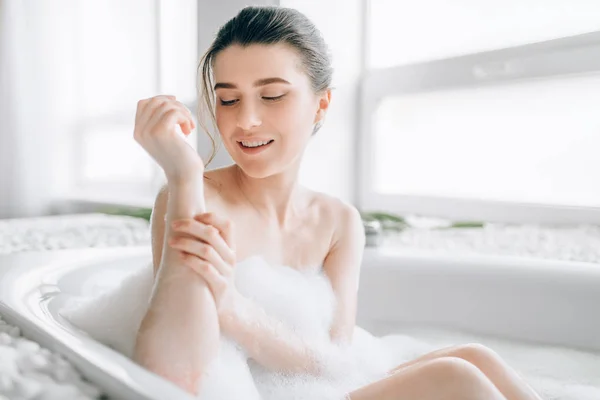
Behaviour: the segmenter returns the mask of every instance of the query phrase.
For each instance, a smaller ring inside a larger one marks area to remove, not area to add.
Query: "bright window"
[[[80,188],[88,188],[93,191],[109,188],[113,185],[128,183],[139,192],[145,187],[150,194],[165,180],[160,168],[133,138],[134,119],[138,100],[161,94],[174,94],[195,113],[194,105],[196,98],[196,70],[198,58],[197,35],[197,2],[193,0],[162,1],[130,0],[125,2],[118,0],[95,1],[86,0],[76,2],[74,16],[77,20],[74,50],[77,66],[75,70],[79,91],[77,101],[80,119],[74,123],[76,179]],[[196,132],[187,138],[193,147],[197,148]]]
[[[494,203],[496,216],[511,214],[504,205],[540,206],[552,214],[552,206],[600,208],[600,162],[594,150],[600,148],[600,122],[597,117],[600,98],[600,1],[491,0],[455,1],[427,0],[422,2],[371,0],[368,28],[368,66],[363,84],[361,139],[362,170],[361,205],[365,209],[386,207],[389,211],[423,213],[461,208],[461,217],[485,218],[488,205]]]
[[[600,105],[600,74],[592,76],[538,80],[506,85],[442,91],[386,98],[381,104],[374,119],[375,190],[380,193],[426,195],[588,206],[600,206],[600,185],[595,184],[600,176],[600,158],[597,151],[600,146],[600,121],[597,116]]]
[[[406,0],[370,0],[369,43],[369,65],[374,68],[379,68],[433,60],[532,43],[600,30],[600,3],[596,0],[423,0],[416,1]]]

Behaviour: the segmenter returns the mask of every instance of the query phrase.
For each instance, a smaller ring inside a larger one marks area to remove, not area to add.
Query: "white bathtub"
[[[69,297],[98,290],[138,268],[148,265],[151,259],[150,248],[145,246],[115,248],[66,250],[38,253],[21,253],[0,257],[0,312],[9,323],[19,326],[24,336],[35,340],[51,350],[61,353],[78,368],[90,380],[112,398],[141,400],[190,399],[194,398],[174,385],[142,368],[117,352],[99,343],[68,323],[59,313],[61,307]]]
[[[509,356],[523,356],[524,351],[534,350],[529,359],[512,358],[517,362],[533,362],[542,354],[547,362],[564,364],[573,353],[558,353],[555,347],[543,349],[542,345],[556,345],[586,351],[585,355],[600,350],[600,321],[597,308],[600,303],[600,265],[500,257],[436,255],[432,253],[367,249],[365,255],[359,294],[358,324],[377,335],[401,332],[440,346],[456,342],[475,341],[497,345]],[[62,353],[93,382],[114,398],[141,399],[158,399],[192,398],[172,384],[139,367],[129,359],[92,339],[67,323],[57,312],[68,297],[97,290],[150,262],[150,250],[147,246],[118,248],[67,250],[39,253],[23,253],[0,257],[0,311],[8,322],[20,326],[24,334],[51,349]],[[600,387],[600,365],[592,362],[566,372]],[[515,345],[506,339],[527,341],[531,343]],[[497,343],[489,335],[501,337]]]
[[[556,261],[518,257],[437,255],[432,252],[383,249],[366,250],[362,271],[358,317],[361,323],[380,334],[387,333],[388,327],[426,325],[543,344],[555,345],[600,352],[600,264],[566,261]]]

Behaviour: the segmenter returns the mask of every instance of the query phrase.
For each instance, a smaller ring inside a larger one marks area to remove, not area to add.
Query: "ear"
[[[330,104],[331,98],[331,89],[327,89],[319,96],[318,101],[318,107],[315,118],[314,122],[315,124],[321,122],[324,118],[328,110]]]

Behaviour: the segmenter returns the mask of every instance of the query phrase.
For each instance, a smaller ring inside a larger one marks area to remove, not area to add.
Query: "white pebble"
[[[53,384],[55,383],[54,379],[45,373],[40,372],[36,371],[28,371],[23,373],[23,376],[29,378],[29,379],[33,379],[45,385],[48,384]]]
[[[12,326],[7,333],[11,336],[14,337],[19,337],[21,334],[20,328],[16,327],[17,326]]]
[[[18,352],[15,348],[3,345],[1,346],[0,347],[0,360],[9,359],[15,359],[17,358],[19,353]]]
[[[102,393],[99,389],[86,382],[82,380],[78,380],[80,381],[74,383],[80,390],[83,393],[87,396],[92,397],[90,398],[95,398],[99,397]]]
[[[34,370],[38,370],[47,368],[50,365],[48,360],[43,355],[37,354],[25,353],[17,360],[17,364],[22,372]]]
[[[28,400],[32,399],[39,395],[42,391],[42,384],[33,379],[31,379],[24,377],[18,377],[15,381],[15,389],[14,391],[17,395],[20,398]]]
[[[18,354],[17,350],[11,347],[5,346],[0,346],[0,375],[18,375],[18,369],[16,363],[17,358],[18,360]]]
[[[53,353],[49,358],[50,362],[56,366],[57,367],[71,367],[71,365],[68,360],[65,359],[61,354],[57,353]]]
[[[60,400],[71,399],[76,398],[82,396],[77,387],[71,385],[63,384],[53,384],[46,387],[44,391],[36,400]]]
[[[16,346],[18,350],[28,352],[36,352],[40,350],[40,345],[37,343],[26,339],[22,339],[17,342]]]
[[[9,376],[8,375],[0,374],[0,394],[5,393],[11,392],[12,391],[14,387],[14,383],[13,379]]]
[[[80,379],[80,376],[78,372],[71,368],[60,367],[52,370],[52,375],[57,382],[65,382],[72,383]]]
[[[49,359],[49,360],[53,353],[48,349],[46,348],[41,348],[39,352],[41,355]]]
[[[0,345],[9,345],[11,344],[13,340],[12,337],[5,332],[0,332]]]

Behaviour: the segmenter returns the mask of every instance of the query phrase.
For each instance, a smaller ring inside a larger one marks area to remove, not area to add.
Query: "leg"
[[[405,368],[422,362],[436,359],[440,357],[456,357],[468,361],[482,371],[507,399],[521,399],[542,400],[516,371],[509,366],[499,355],[492,350],[480,344],[474,343],[472,344],[460,345],[437,350],[417,358],[407,363],[401,365],[393,369],[390,373],[396,373]]]
[[[409,366],[379,381],[370,384],[356,390],[349,394],[349,400],[482,400],[507,400],[484,374],[476,367],[460,358],[448,357],[441,357],[436,359]]]

